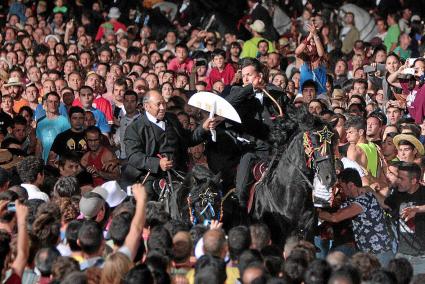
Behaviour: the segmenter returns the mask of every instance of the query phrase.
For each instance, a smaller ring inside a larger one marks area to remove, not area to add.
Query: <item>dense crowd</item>
[[[269,0],[196,1],[192,0],[99,1],[95,0],[4,0],[0,4],[0,280],[4,283],[230,283],[393,283],[425,283],[425,39],[422,2],[394,0],[360,1]],[[274,228],[250,218],[250,187],[265,171],[260,167],[270,162],[273,148],[270,137],[275,121],[286,118],[281,112],[290,109],[304,110],[334,126],[337,183],[326,191],[331,192],[330,201],[317,207],[317,231],[313,240],[294,235],[279,243],[272,238]],[[209,201],[198,217],[188,200],[190,222],[170,215],[164,189],[173,190],[173,180],[199,170],[220,176],[220,197],[232,195],[242,216],[242,224],[230,226],[221,222],[223,210],[217,213]],[[198,92],[223,97],[239,114],[242,123],[235,123],[220,116],[210,117],[208,113],[187,103]],[[213,218],[200,219],[207,209]]]

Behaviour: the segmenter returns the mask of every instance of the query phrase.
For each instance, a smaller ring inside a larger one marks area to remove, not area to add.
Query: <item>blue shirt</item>
[[[300,85],[299,93],[302,93],[302,87],[305,81],[310,80],[311,80],[315,81],[318,89],[318,95],[322,94],[327,92],[326,87],[326,83],[327,79],[326,74],[326,69],[325,65],[321,65],[317,68],[312,71],[309,66],[305,63],[304,62],[300,69],[300,82],[299,87]]]
[[[39,120],[37,125],[36,132],[36,137],[41,141],[43,150],[42,155],[43,160],[47,163],[49,153],[52,145],[57,135],[69,129],[70,129],[70,124],[67,118],[64,117],[60,115],[54,119],[49,119],[45,117]]]
[[[109,133],[111,130],[109,125],[104,114],[104,113],[97,109],[92,107],[90,110],[93,114],[95,118],[96,122],[96,126],[99,128],[102,133]]]
[[[46,113],[44,109],[43,108],[42,104],[38,104],[36,109],[34,113],[34,118],[36,122],[45,116],[46,116]],[[68,112],[65,105],[61,102],[59,106],[59,114],[63,116],[68,119]]]

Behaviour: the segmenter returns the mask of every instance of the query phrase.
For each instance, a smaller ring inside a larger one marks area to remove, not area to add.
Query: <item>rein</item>
[[[267,88],[263,88],[262,90],[267,96],[276,106],[277,107],[279,112],[279,116],[277,117],[283,117],[283,111],[280,105],[277,101],[266,89]]]

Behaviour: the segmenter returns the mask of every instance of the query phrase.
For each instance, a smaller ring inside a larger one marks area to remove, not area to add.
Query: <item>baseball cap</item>
[[[105,199],[98,193],[94,192],[94,190],[83,194],[83,195],[80,201],[79,206],[80,211],[84,216],[87,219],[91,219],[97,216],[97,214],[101,211],[105,204]]]
[[[105,183],[100,187],[96,187],[94,191],[99,188],[100,188],[99,191],[102,191],[102,194],[106,193],[106,197],[102,195],[108,204],[111,208],[115,207],[122,203],[127,196],[127,194],[120,186],[117,181],[109,181]]]

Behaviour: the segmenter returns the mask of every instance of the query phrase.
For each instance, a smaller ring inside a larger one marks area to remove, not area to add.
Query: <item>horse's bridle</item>
[[[329,130],[326,124],[323,129],[318,131],[314,132],[313,133],[319,136],[319,141],[321,144],[315,148],[312,142],[310,130],[303,133],[303,140],[304,152],[307,156],[306,167],[312,169],[317,170],[317,165],[318,163],[332,159],[331,155],[329,155],[327,148],[332,142],[332,138],[334,134],[333,132]]]

